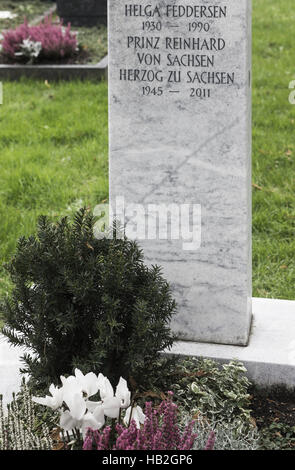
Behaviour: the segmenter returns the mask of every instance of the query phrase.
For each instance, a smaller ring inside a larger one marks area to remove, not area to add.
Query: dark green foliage
[[[274,422],[267,426],[259,429],[260,436],[259,445],[259,450],[294,450],[295,446],[295,426],[291,426],[285,423],[279,422]]]
[[[159,267],[148,268],[143,262],[143,255],[137,244],[126,239],[95,238],[93,232],[95,218],[83,208],[75,216],[73,225],[65,217],[57,223],[52,223],[45,217],[40,217],[36,236],[20,238],[15,256],[7,267],[15,288],[2,306],[5,323],[3,331],[12,344],[30,347],[34,355],[24,354],[25,370],[31,374],[33,385],[42,388],[52,382],[59,383],[59,375],[72,374],[75,366],[86,372],[102,372],[115,382],[121,375],[127,379],[131,377],[138,383],[147,372],[151,373],[161,350],[171,346],[174,339],[169,326],[170,320],[176,309],[168,284],[163,278]]]

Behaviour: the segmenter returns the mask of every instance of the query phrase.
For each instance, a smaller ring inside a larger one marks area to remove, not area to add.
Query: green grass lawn
[[[48,88],[44,82],[23,81],[19,83],[4,83],[4,103],[0,108],[0,166],[0,220],[0,263],[9,260],[19,235],[28,235],[34,231],[36,219],[39,214],[47,214],[53,217],[72,213],[74,209],[84,205],[94,206],[106,198],[108,194],[107,131],[107,85],[77,82],[53,84]],[[295,78],[295,48],[292,34],[295,17],[294,0],[255,0],[253,11],[253,182],[253,284],[253,295],[258,296],[294,299],[295,271],[295,178],[295,107],[288,102],[289,82]],[[0,269],[0,295],[4,294],[9,284],[5,271]]]
[[[47,214],[54,217],[64,214],[70,214],[76,209],[84,205],[93,207],[108,196],[108,164],[107,149],[108,145],[107,124],[107,83],[94,84],[90,83],[67,83],[51,84],[49,89],[44,82],[24,81],[20,83],[4,83],[4,103],[0,108],[0,219],[0,258],[1,262],[8,260],[14,250],[16,241],[21,234],[28,235],[34,231],[36,220],[39,214]],[[6,276],[1,268],[0,273],[0,295],[4,293],[8,285]]]
[[[291,80],[295,78],[295,54],[294,37],[290,32],[294,31],[295,11],[293,0],[253,0],[253,182],[262,189],[253,189],[253,292],[255,296],[295,299],[295,132],[295,107],[288,102],[289,91],[288,87]]]
[[[16,16],[11,19],[0,19],[0,29],[7,29],[12,28],[18,25],[23,22],[25,17],[29,23],[37,17],[42,15],[51,8],[55,4],[49,0],[27,0],[23,1],[19,0],[0,0],[0,10],[5,11],[9,11]]]

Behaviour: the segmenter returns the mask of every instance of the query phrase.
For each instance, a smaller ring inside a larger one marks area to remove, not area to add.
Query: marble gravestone
[[[161,265],[178,304],[178,313],[172,324],[173,329],[182,340],[241,345],[247,345],[252,315],[251,298],[251,62],[251,0],[109,0],[109,121],[110,143],[110,201],[113,212],[119,220],[124,212],[129,235],[136,234],[148,263]]]

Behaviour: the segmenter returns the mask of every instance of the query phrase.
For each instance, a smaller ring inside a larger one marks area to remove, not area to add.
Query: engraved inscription
[[[236,70],[223,70],[223,58],[228,52],[228,45],[220,30],[229,27],[230,5],[177,5],[172,1],[163,1],[156,4],[135,4],[123,3],[117,8],[122,8],[122,16],[130,22],[130,33],[122,40],[130,54],[129,68],[118,69],[119,80],[133,83],[139,93],[145,96],[160,98],[169,93],[181,93],[185,97],[197,99],[208,99],[212,97],[217,86],[232,87],[236,82]],[[215,25],[221,26],[215,29]]]

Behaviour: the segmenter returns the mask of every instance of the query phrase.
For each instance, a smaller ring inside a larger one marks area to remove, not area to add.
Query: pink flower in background
[[[13,60],[17,57],[23,55],[23,45],[29,40],[32,44],[41,43],[41,48],[37,58],[52,59],[60,59],[72,56],[77,51],[78,43],[76,33],[72,33],[70,23],[67,27],[63,27],[62,24],[52,24],[52,17],[48,17],[43,22],[36,26],[29,26],[26,20],[22,25],[21,25],[14,29],[8,30],[3,35],[2,44],[2,54]]]

